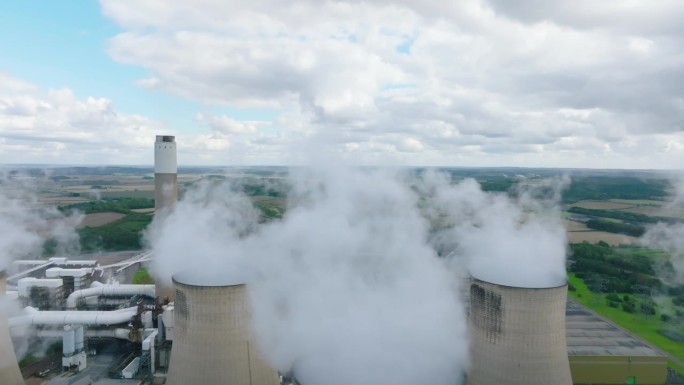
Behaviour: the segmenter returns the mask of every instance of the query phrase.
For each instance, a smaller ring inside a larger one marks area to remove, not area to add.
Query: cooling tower
[[[542,288],[525,288],[505,286],[473,279],[470,288],[470,309],[469,324],[471,339],[471,367],[468,378],[468,385],[572,385],[566,342],[565,319],[567,284],[558,287]]]
[[[0,308],[0,384],[5,385],[23,385],[25,384],[18,366],[18,362],[14,353],[13,346],[10,336],[6,310]],[[0,298],[4,299],[5,293],[5,272],[0,270]]]
[[[182,274],[173,277],[175,292],[175,319],[174,336],[167,385],[210,384],[247,385],[279,385],[279,379],[276,371],[269,366],[261,357],[250,333],[250,309],[247,297],[246,284],[228,284],[224,281],[213,280],[211,284]]]
[[[155,172],[155,212],[159,212],[161,209],[172,208],[175,204],[177,200],[177,166],[176,147],[175,136],[158,135],[156,137],[154,157],[155,156],[154,170]]]

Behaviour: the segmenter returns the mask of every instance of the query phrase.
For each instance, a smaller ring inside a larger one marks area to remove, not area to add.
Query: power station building
[[[154,158],[155,186],[155,212],[159,213],[162,209],[171,208],[176,204],[178,194],[177,177],[177,154],[175,137],[166,135],[157,135],[155,143]]]
[[[13,348],[8,321],[5,310],[0,308],[0,384],[5,385],[24,385],[24,381],[18,366],[18,362]],[[5,294],[5,272],[0,270],[0,300],[4,300]],[[4,306],[1,302],[0,306]]]
[[[668,361],[667,357],[644,342],[631,335],[623,329],[601,318],[574,302],[568,302],[566,313],[567,343],[572,379],[575,384],[637,384],[660,385],[665,384],[667,380],[667,369]]]
[[[567,290],[567,284],[546,288],[528,288],[505,286],[476,279],[470,282],[470,304],[469,327],[471,339],[471,367],[468,377],[468,385],[493,385],[498,384],[521,385],[572,385],[572,381],[566,343],[565,317]]]
[[[184,274],[178,274],[173,277],[175,294],[173,344],[167,382],[168,385],[207,384],[251,385],[279,385],[278,373],[266,363],[253,339],[250,325],[251,319],[246,284],[234,284],[220,278],[209,281]]]

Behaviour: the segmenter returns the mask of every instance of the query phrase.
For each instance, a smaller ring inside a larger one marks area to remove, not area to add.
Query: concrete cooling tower
[[[565,319],[567,283],[557,287],[541,288],[527,288],[504,286],[483,281],[473,278],[470,287],[470,305],[469,326],[471,338],[471,367],[468,377],[468,385],[572,385],[566,342]]]
[[[175,204],[177,200],[177,167],[176,144],[174,136],[157,135],[156,138],[154,156],[155,160],[154,164],[155,178],[155,211],[158,212],[163,208],[172,208]]]
[[[13,349],[13,344],[11,340],[6,311],[0,308],[0,384],[5,385],[23,385],[25,384],[18,366],[18,362]],[[0,298],[4,299],[5,293],[5,272],[0,270]]]
[[[210,282],[183,274],[173,276],[175,295],[175,319],[174,336],[167,385],[210,384],[247,385],[279,385],[278,373],[266,363],[258,352],[257,344],[253,340],[250,330],[250,311],[245,284],[230,284],[225,281],[215,279]]]

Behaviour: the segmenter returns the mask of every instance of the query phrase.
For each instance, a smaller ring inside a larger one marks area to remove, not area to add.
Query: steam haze
[[[80,253],[79,239],[75,229],[82,219],[82,214],[74,213],[69,216],[65,216],[53,207],[41,207],[34,192],[36,188],[32,183],[9,177],[0,173],[0,235],[0,270],[6,270],[15,259],[33,259],[41,255],[44,242],[48,239],[52,239],[56,242],[55,251],[58,256]]]
[[[679,285],[684,284],[684,223],[670,224],[661,222],[649,228],[640,241],[644,246],[665,250],[671,253],[670,260],[674,269],[674,276],[670,277],[666,274],[660,274],[672,284]],[[679,179],[673,182],[675,189],[672,201],[669,205],[670,209],[680,210],[684,208],[684,178],[680,177]]]
[[[316,166],[291,170],[287,212],[282,219],[259,225],[257,214],[249,199],[227,181],[203,183],[191,190],[168,217],[154,222],[147,236],[155,255],[155,274],[167,282],[174,273],[193,271],[210,285],[221,274],[229,281],[248,282],[253,310],[253,327],[264,355],[281,373],[292,369],[302,384],[459,384],[468,366],[468,343],[465,314],[460,292],[461,278],[470,270],[481,271],[479,278],[510,285],[538,287],[557,286],[565,282],[565,234],[554,206],[564,182],[542,183],[547,195],[534,194],[533,188],[521,192],[518,199],[483,192],[473,179],[453,184],[446,174],[432,173],[417,177],[390,170]],[[432,227],[439,228],[438,236],[431,236]]]

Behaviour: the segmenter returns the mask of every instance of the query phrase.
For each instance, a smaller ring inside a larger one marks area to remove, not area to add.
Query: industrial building
[[[574,384],[645,384],[654,385],[666,383],[667,373],[667,357],[644,342],[629,334],[623,329],[597,316],[581,306],[573,302],[568,302],[566,313],[567,342],[571,373]]]
[[[546,288],[528,288],[504,286],[475,279],[470,283],[470,303],[469,328],[471,340],[471,367],[468,376],[468,385],[490,385],[499,384],[522,385],[571,385],[572,381],[566,346],[565,315],[567,284]]]
[[[245,284],[236,284],[223,279],[207,281],[185,274],[179,274],[173,277],[175,297],[173,346],[167,384],[172,385],[202,384],[261,385],[279,385],[279,375],[262,357],[252,335],[250,324],[250,311]]]

